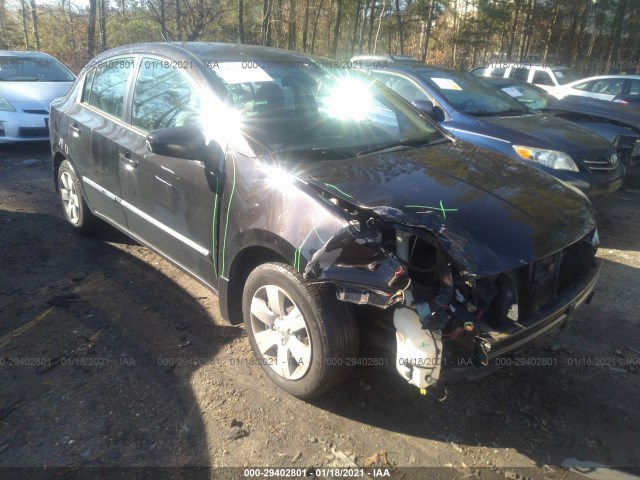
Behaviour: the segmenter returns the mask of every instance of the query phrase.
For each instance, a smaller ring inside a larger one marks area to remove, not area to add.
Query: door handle
[[[138,164],[138,161],[131,158],[131,152],[128,152],[124,153],[120,153],[118,158],[126,164],[129,165],[134,168],[137,168]]]
[[[69,127],[74,137],[78,137],[81,133],[81,129],[76,125],[78,124],[74,124]]]

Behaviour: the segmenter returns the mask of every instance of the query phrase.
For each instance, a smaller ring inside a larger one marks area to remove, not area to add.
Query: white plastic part
[[[403,261],[408,262],[409,252],[409,239],[411,235],[407,232],[396,230],[396,256]]]
[[[396,329],[397,350],[396,365],[398,373],[411,384],[421,389],[426,388],[439,380],[442,360],[442,343],[440,331],[426,330],[422,329],[418,315],[414,310],[407,308],[397,308],[394,314],[394,325]]]

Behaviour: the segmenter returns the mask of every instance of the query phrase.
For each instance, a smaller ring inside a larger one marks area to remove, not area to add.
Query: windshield
[[[553,97],[545,92],[533,87],[523,84],[518,84],[516,85],[500,86],[501,90],[531,110],[537,110],[545,108],[555,100]]]
[[[579,77],[572,70],[568,69],[560,69],[556,70],[552,70],[557,80],[560,85],[564,85],[579,79]]]
[[[44,57],[35,58],[31,57],[7,56],[0,56],[0,81],[23,82],[71,82],[75,79],[69,70],[56,60]]]
[[[528,111],[508,95],[481,79],[461,72],[445,71],[424,71],[418,75],[430,84],[458,110],[463,113],[474,116],[521,115]]]
[[[249,62],[206,62],[210,69],[227,90],[230,101],[237,112],[242,129],[249,140],[279,154],[305,151],[319,158],[344,158],[370,151],[402,144],[406,146],[425,144],[444,137],[435,127],[426,121],[410,106],[371,78],[355,70],[324,68],[310,60],[306,62],[270,62],[260,65]]]

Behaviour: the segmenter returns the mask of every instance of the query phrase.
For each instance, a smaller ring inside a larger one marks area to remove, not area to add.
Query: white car
[[[75,79],[73,73],[53,57],[43,53],[33,52],[20,52],[0,51],[0,144],[28,141],[49,141],[48,123],[49,119],[49,106],[54,99],[66,94]]]
[[[626,104],[631,103],[638,105],[640,101],[640,75],[609,75],[605,76],[597,76],[586,78],[566,84],[552,92],[557,98],[561,99],[569,95],[589,97]]]

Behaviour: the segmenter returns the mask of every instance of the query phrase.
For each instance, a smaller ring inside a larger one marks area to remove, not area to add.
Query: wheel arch
[[[291,265],[290,261],[286,259],[284,254],[266,246],[262,245],[250,245],[237,252],[233,259],[229,270],[228,279],[221,278],[220,287],[220,309],[223,317],[227,318],[232,325],[237,325],[243,323],[242,304],[242,297],[245,284],[250,273],[258,266],[264,263],[273,262],[280,262]]]
[[[60,166],[64,160],[68,160],[71,164],[71,162],[62,152],[58,151],[53,155],[53,169],[54,181],[56,193],[59,193],[58,173]]]

